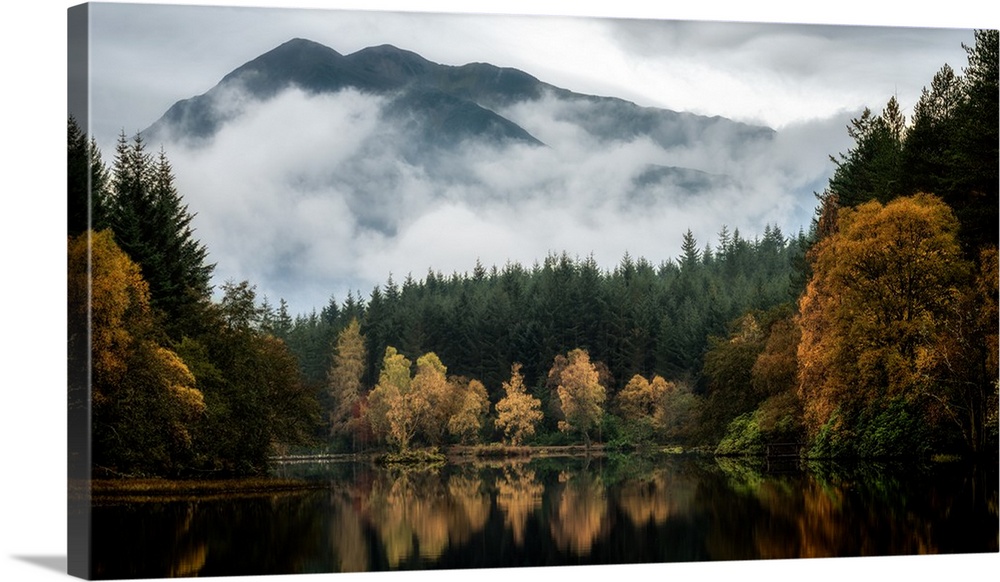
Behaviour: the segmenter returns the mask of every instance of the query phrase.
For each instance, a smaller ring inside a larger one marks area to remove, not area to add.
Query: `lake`
[[[378,467],[365,463],[341,462],[288,464],[275,467],[275,475],[306,478],[320,487],[301,491],[136,501],[102,497],[93,507],[93,556],[95,578],[214,576],[563,565],[998,552],[998,488],[996,464],[938,463],[917,469],[872,463],[804,465],[796,460],[778,463],[670,454],[658,457],[622,456],[481,461],[426,467]]]

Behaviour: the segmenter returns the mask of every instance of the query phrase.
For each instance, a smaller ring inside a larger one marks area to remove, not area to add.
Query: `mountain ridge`
[[[506,107],[551,96],[565,103],[564,120],[575,123],[599,140],[626,141],[645,134],[664,148],[690,143],[720,123],[745,139],[766,139],[775,132],[769,128],[745,124],[717,116],[711,117],[653,107],[643,107],[619,98],[580,94],[544,82],[522,70],[478,62],[456,65],[437,64],[414,52],[386,44],[367,47],[347,55],[309,39],[293,38],[228,73],[206,93],[176,102],[143,133],[154,138],[165,135],[196,140],[210,139],[223,125],[239,116],[240,112],[214,105],[232,90],[242,91],[260,103],[293,86],[311,94],[333,93],[348,88],[391,98],[390,112],[401,118],[410,113],[414,119],[429,120],[423,127],[413,127],[428,146],[454,147],[466,139],[480,137],[494,142],[542,145],[544,141],[501,112]]]

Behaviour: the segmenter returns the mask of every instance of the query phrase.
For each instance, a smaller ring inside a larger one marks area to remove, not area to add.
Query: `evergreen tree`
[[[206,264],[207,248],[194,238],[191,222],[193,218],[175,187],[172,169],[163,150],[155,160],[146,150],[142,137],[138,133],[130,143],[122,132],[119,139],[112,171],[111,190],[108,201],[108,222],[121,248],[140,265],[144,278],[150,286],[151,305],[162,314],[163,327],[173,339],[194,331],[202,318],[200,314],[211,293],[210,280],[214,265]]]
[[[867,107],[860,117],[852,120],[848,130],[849,136],[855,140],[855,146],[846,154],[841,154],[840,159],[830,157],[837,167],[830,181],[829,189],[836,194],[842,205],[854,206],[873,199],[884,203],[899,194],[903,183],[902,163],[903,155],[904,120],[895,97],[891,97],[881,115],[876,116]]]
[[[952,174],[957,182],[955,195],[946,197],[945,201],[954,208],[961,225],[960,235],[966,256],[971,259],[977,258],[979,249],[987,245],[996,245],[998,240],[998,196],[1000,188],[1000,153],[998,149],[1000,134],[997,121],[1000,86],[998,80],[998,30],[976,30],[974,46],[962,45],[968,55],[968,65],[964,69],[962,88],[965,97],[956,109],[957,133],[952,157],[955,161]]]
[[[68,147],[67,158],[68,232],[69,236],[76,236],[92,228],[95,232],[104,229],[104,207],[109,178],[107,169],[102,160],[100,152],[93,138],[89,140],[74,118],[70,117],[68,123]]]

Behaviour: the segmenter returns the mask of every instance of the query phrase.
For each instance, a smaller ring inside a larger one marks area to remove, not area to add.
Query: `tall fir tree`
[[[99,231],[104,225],[104,206],[109,179],[108,172],[95,141],[89,138],[74,117],[68,119],[68,149],[67,154],[68,236],[76,236],[90,229]]]
[[[152,306],[162,315],[161,324],[168,335],[177,341],[184,335],[194,333],[201,319],[200,314],[211,293],[210,279],[215,265],[207,263],[207,248],[195,238],[191,222],[194,217],[188,210],[175,186],[172,168],[163,150],[155,158],[147,152],[145,142],[139,133],[130,142],[122,132],[119,137],[113,166],[107,213],[108,222],[119,245],[141,267],[144,279],[149,283]]]

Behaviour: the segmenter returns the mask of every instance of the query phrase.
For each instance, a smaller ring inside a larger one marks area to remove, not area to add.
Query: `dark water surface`
[[[836,557],[998,552],[998,489],[996,465],[941,464],[917,470],[870,464],[848,466],[786,464],[778,466],[732,460],[671,456],[653,459],[638,457],[481,462],[420,469],[388,469],[353,463],[283,465],[275,473],[314,480],[324,488],[282,493],[136,502],[110,499],[96,500],[93,515],[94,576],[100,578],[251,575],[444,568],[467,568],[818,557]]]

